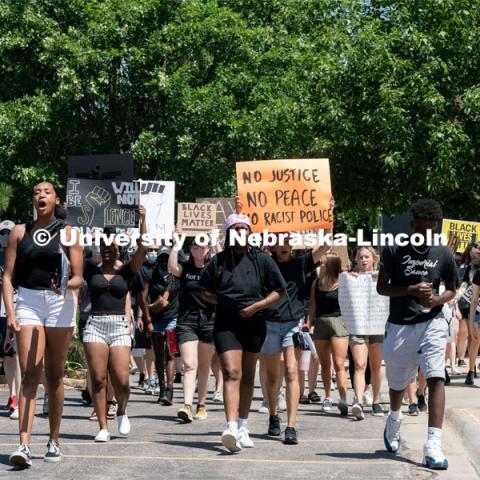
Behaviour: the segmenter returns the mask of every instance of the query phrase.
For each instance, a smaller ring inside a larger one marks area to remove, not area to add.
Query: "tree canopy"
[[[470,0],[362,0],[68,0],[4,0],[0,5],[0,164],[2,181],[14,187],[7,215],[14,220],[24,220],[31,215],[31,186],[43,178],[65,185],[67,156],[76,154],[133,152],[137,177],[177,181],[177,199],[189,202],[197,197],[232,195],[235,190],[235,162],[239,160],[330,157],[332,185],[342,226],[374,225],[380,209],[387,212],[403,211],[416,195],[439,199],[450,217],[479,220],[475,203],[480,199],[479,166],[480,76],[480,5]]]

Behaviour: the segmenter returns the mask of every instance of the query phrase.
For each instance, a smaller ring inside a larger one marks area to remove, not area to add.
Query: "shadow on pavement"
[[[375,452],[369,453],[362,452],[358,452],[318,453],[315,455],[319,456],[330,457],[344,459],[367,460],[385,460],[394,461],[411,465],[419,467],[423,467],[423,465],[407,458],[397,455],[393,455],[383,450],[376,450]]]
[[[213,452],[216,452],[223,455],[226,454],[231,455],[231,453],[225,451],[225,449],[219,445],[215,445],[210,443],[203,442],[187,441],[181,441],[168,440],[164,441],[160,441],[156,442],[156,443],[174,446],[184,446],[182,447],[201,449]]]

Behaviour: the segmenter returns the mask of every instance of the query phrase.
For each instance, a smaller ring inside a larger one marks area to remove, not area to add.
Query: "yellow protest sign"
[[[291,159],[289,160],[277,160],[237,162],[236,166],[238,194],[244,206],[243,213],[250,216],[253,232],[261,232],[265,229],[271,232],[332,228],[333,222],[333,209],[330,205],[331,193],[329,159]]]
[[[443,219],[442,226],[442,233],[446,235],[448,240],[450,235],[455,234],[460,237],[460,243],[456,251],[463,253],[469,243],[476,241],[480,241],[480,223],[461,220]]]

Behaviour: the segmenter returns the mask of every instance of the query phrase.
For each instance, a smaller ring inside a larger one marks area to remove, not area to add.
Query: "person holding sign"
[[[375,416],[384,416],[382,408],[380,404],[380,394],[382,375],[381,371],[383,335],[350,335],[349,338],[355,368],[353,382],[356,400],[352,408],[352,413],[359,421],[365,418],[363,409],[362,400],[366,391],[365,375],[368,361],[370,366],[371,376],[370,374],[373,390],[372,414]],[[359,247],[356,252],[355,260],[358,267],[358,273],[353,273],[350,275],[371,275],[372,278],[377,278],[379,274],[373,270],[379,259],[378,255],[372,247]]]
[[[95,438],[95,442],[106,442],[110,440],[107,420],[106,403],[107,376],[110,376],[118,404],[117,415],[118,432],[122,435],[127,435],[130,431],[130,423],[126,410],[130,392],[129,377],[130,352],[132,344],[130,333],[131,317],[130,318],[131,305],[129,286],[144,262],[147,249],[140,240],[136,252],[131,261],[118,268],[119,248],[114,242],[108,245],[102,241],[100,251],[102,262],[99,267],[87,261],[84,276],[91,297],[91,313],[88,319],[83,336],[84,349],[92,381],[93,401],[99,424],[100,430]],[[138,209],[140,221],[140,235],[146,234],[145,210],[141,205]]]
[[[325,398],[323,402],[323,412],[329,412],[332,407],[331,395],[332,367],[331,363],[333,358],[334,368],[336,373],[337,385],[340,397],[337,405],[342,416],[348,415],[348,407],[346,399],[347,391],[347,381],[344,366],[348,348],[348,334],[341,316],[338,294],[339,276],[342,271],[342,265],[340,257],[330,254],[321,258],[319,277],[312,285],[310,299],[310,309],[306,319],[310,329],[314,325],[313,337],[321,366],[321,373],[325,391]]]
[[[177,417],[189,424],[193,419],[202,420],[207,419],[207,412],[205,406],[207,394],[211,360],[214,352],[213,339],[213,318],[214,306],[206,301],[202,296],[202,290],[199,282],[206,265],[210,259],[210,247],[197,244],[194,239],[189,248],[190,256],[188,261],[178,262],[178,250],[172,248],[168,262],[168,268],[171,273],[180,280],[179,314],[177,322],[176,331],[181,356],[184,366],[183,386],[184,390],[184,405],[178,410]],[[197,374],[198,372],[198,404],[195,415],[192,408]]]
[[[389,452],[397,452],[400,447],[401,404],[404,392],[408,385],[415,380],[419,364],[425,375],[429,389],[428,410],[429,417],[427,441],[424,446],[423,464],[432,469],[448,469],[448,461],[442,452],[441,437],[445,403],[445,352],[447,340],[448,325],[442,312],[443,305],[455,297],[457,276],[455,260],[451,251],[445,246],[419,246],[409,242],[404,246],[390,246],[383,249],[377,286],[378,294],[390,297],[390,312],[386,328],[383,351],[386,368],[386,374],[390,389],[390,412],[387,419],[384,435],[385,446]],[[416,236],[426,236],[429,230],[432,235],[442,218],[441,206],[433,200],[421,199],[412,205],[412,218],[411,225]],[[442,280],[445,285],[445,291],[439,296],[439,288]]]
[[[266,309],[281,299],[285,294],[286,284],[276,264],[267,254],[243,245],[233,238],[232,231],[239,235],[251,234],[251,224],[248,215],[233,214],[228,217],[225,225],[226,235],[225,249],[214,257],[203,273],[200,284],[205,290],[203,294],[206,301],[217,305],[214,329],[214,341],[220,361],[224,379],[224,398],[227,426],[222,436],[222,443],[231,452],[239,452],[244,448],[253,447],[248,430],[248,417],[254,390],[254,381],[257,358],[266,335]]]
[[[55,208],[60,202],[55,188],[51,182],[41,182],[33,188],[33,203],[37,216],[37,220],[13,227],[8,242],[6,252],[5,271],[3,277],[3,293],[9,330],[15,332],[22,377],[22,384],[19,397],[19,417],[20,447],[8,458],[13,465],[26,469],[33,464],[29,446],[36,403],[36,392],[42,377],[43,361],[45,356],[45,367],[46,389],[48,393],[50,434],[45,461],[60,461],[62,457],[59,445],[59,433],[64,401],[64,389],[63,385],[64,367],[76,320],[78,291],[82,284],[83,249],[77,242],[64,250],[60,242],[60,230],[65,229],[66,239],[70,242],[71,228],[55,217]],[[14,287],[18,287],[17,305],[14,310]]]

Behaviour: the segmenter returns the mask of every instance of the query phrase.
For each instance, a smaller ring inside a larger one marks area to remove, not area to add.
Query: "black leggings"
[[[350,346],[348,348],[349,368],[349,372],[352,388],[354,388],[354,378],[355,366],[353,357]],[[365,384],[370,386],[371,382],[371,374],[370,370],[369,359],[367,359],[367,367],[365,373]]]

